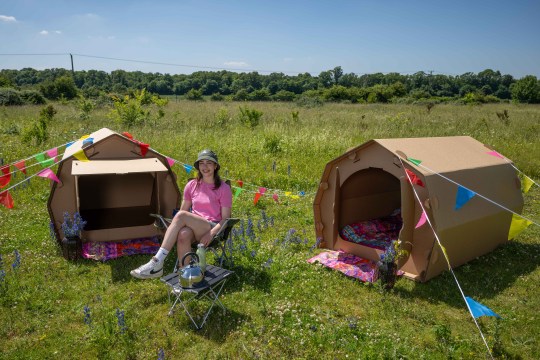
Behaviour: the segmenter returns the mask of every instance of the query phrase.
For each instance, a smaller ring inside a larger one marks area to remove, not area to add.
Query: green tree
[[[510,88],[512,97],[514,101],[522,103],[540,103],[540,85],[538,79],[532,75],[528,75],[523,78],[516,81]]]

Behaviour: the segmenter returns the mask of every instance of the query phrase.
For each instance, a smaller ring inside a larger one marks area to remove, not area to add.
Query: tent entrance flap
[[[83,218],[87,223],[85,231],[133,227],[153,224],[153,219],[148,214],[158,212],[159,208],[158,193],[158,185],[156,171],[167,170],[158,159],[138,159],[126,161],[106,161],[74,162],[72,171],[76,178],[77,188],[78,210]],[[146,165],[148,170],[143,171]]]

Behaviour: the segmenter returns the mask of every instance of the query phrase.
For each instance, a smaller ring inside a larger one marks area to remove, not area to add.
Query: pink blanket
[[[317,261],[327,267],[337,270],[350,277],[356,278],[364,282],[374,282],[377,280],[378,272],[376,263],[366,259],[361,258],[355,255],[346,253],[341,250],[337,251],[329,251],[323,252],[307,260],[308,263],[313,263]]]
[[[85,242],[82,246],[82,254],[83,258],[105,261],[123,256],[127,256],[137,254],[155,254],[159,249],[160,245],[160,241],[158,237],[150,237],[148,238],[143,238],[126,240],[119,242]]]

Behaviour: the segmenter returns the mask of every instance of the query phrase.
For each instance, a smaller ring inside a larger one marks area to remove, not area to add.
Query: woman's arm
[[[231,208],[221,207],[221,216],[222,220],[213,228],[212,228],[210,233],[212,237],[219,232],[219,231],[226,220],[231,217]]]
[[[184,199],[180,208],[180,210],[189,211],[192,205],[192,202]]]

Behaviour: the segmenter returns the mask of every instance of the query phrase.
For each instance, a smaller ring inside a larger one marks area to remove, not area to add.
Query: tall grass
[[[246,190],[234,203],[233,215],[244,219],[234,238],[235,278],[227,285],[222,299],[229,312],[214,311],[203,331],[193,331],[188,318],[179,311],[169,318],[166,289],[159,281],[142,281],[131,278],[129,271],[148,260],[148,256],[133,256],[102,263],[85,260],[70,262],[63,259],[55,241],[49,237],[46,203],[49,193],[48,180],[34,177],[27,188],[11,192],[16,204],[11,211],[0,206],[0,251],[5,275],[0,285],[0,345],[2,357],[19,359],[68,358],[153,359],[162,352],[166,358],[406,358],[482,358],[487,352],[451,276],[447,272],[423,285],[402,279],[390,293],[376,286],[360,283],[304,261],[316,254],[311,203],[325,164],[348,149],[374,138],[470,135],[513,160],[517,167],[537,181],[540,177],[540,106],[506,104],[475,106],[437,105],[429,110],[425,106],[328,104],[309,108],[293,104],[172,101],[165,109],[165,116],[156,122],[125,130],[108,118],[109,108],[97,107],[83,121],[75,104],[53,104],[58,111],[49,126],[50,136],[43,146],[21,143],[23,130],[39,116],[40,107],[29,106],[0,108],[0,156],[7,164],[105,127],[119,132],[128,131],[163,154],[190,165],[202,148],[213,148],[219,155],[223,174],[234,180],[294,193],[305,191],[308,195],[296,200],[282,196],[278,205],[268,196],[253,206],[253,194]],[[497,323],[493,317],[478,319],[496,358],[540,358],[538,310],[540,306],[538,292],[540,252],[538,227],[531,226],[517,239],[487,255],[457,269],[456,274],[466,294],[488,306],[504,318]],[[526,197],[525,215],[539,220],[540,190],[534,187]],[[264,113],[255,127],[242,125],[240,106]],[[183,186],[189,175],[177,167],[179,186]],[[14,269],[15,251],[20,252],[20,264]],[[172,271],[174,259],[170,255],[165,268]],[[507,110],[508,119],[503,120],[496,114]],[[121,312],[125,323],[119,324]]]

